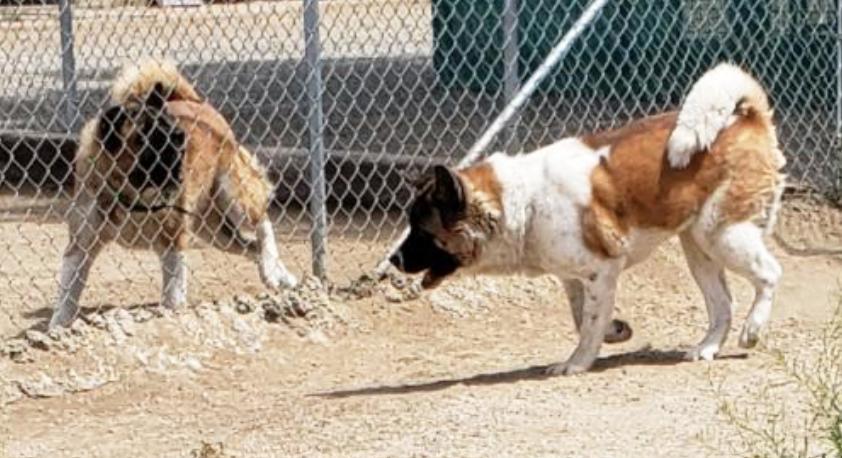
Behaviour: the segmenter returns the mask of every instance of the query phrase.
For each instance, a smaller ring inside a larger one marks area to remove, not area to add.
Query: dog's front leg
[[[682,233],[680,238],[687,262],[692,275],[702,292],[705,302],[709,320],[708,330],[702,341],[685,356],[690,360],[713,360],[726,340],[732,321],[732,297],[727,285],[724,269],[720,264],[705,253],[690,233]]]
[[[580,333],[580,339],[577,347],[566,362],[549,366],[546,371],[550,375],[570,375],[587,371],[592,365],[598,356],[599,350],[611,323],[617,281],[620,271],[620,263],[614,259],[588,278],[582,280],[584,298],[579,329]]]
[[[562,281],[574,321],[577,333],[580,331],[582,320],[582,313],[584,305],[584,287],[581,281],[577,279],[566,279]],[[625,321],[617,319],[613,319],[604,337],[604,342],[611,344],[624,342],[629,340],[632,336],[633,332],[631,326]]]
[[[266,285],[273,289],[294,287],[298,284],[298,280],[294,275],[290,273],[280,259],[271,222],[268,217],[264,217],[257,225],[257,237],[260,251],[258,261],[259,269],[261,278]]]

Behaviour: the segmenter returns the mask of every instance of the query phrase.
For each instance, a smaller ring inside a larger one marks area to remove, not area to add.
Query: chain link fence
[[[56,296],[58,266],[68,235],[64,222],[70,205],[71,163],[82,124],[108,106],[108,89],[118,69],[145,56],[171,58],[204,97],[229,121],[235,135],[266,167],[275,192],[270,213],[284,263],[299,276],[314,272],[336,282],[345,282],[374,267],[403,226],[402,212],[411,195],[404,173],[438,162],[457,163],[588,5],[586,0],[329,0],[226,2],[202,5],[200,0],[0,0],[0,301],[11,303],[38,303],[49,309]],[[803,197],[784,211],[783,231],[796,237],[793,246],[841,248],[837,210],[842,180],[840,144],[842,67],[839,3],[828,0],[670,0],[648,1],[614,0],[608,2],[491,148],[515,153],[583,132],[620,125],[636,117],[676,108],[693,80],[715,63],[726,59],[746,66],[768,87],[773,100],[792,184]],[[156,255],[109,245],[94,266],[83,305],[155,303],[160,287]],[[200,245],[188,254],[191,300],[209,300],[220,295],[261,290],[258,273],[248,260]]]

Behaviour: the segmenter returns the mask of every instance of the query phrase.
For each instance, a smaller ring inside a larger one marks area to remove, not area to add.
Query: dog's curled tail
[[[111,93],[114,102],[120,105],[125,105],[133,101],[144,101],[153,92],[160,94],[167,100],[182,100],[200,102],[201,98],[191,84],[178,70],[175,64],[168,60],[153,58],[146,58],[138,63],[130,64],[124,67],[120,72],[114,82]]]
[[[723,63],[709,70],[694,84],[683,103],[678,116],[676,125],[669,138],[667,147],[668,159],[671,167],[682,168],[687,166],[695,153],[707,150],[716,140],[720,132],[734,123],[742,117],[761,116],[771,127],[771,111],[767,95],[758,81],[736,65]]]

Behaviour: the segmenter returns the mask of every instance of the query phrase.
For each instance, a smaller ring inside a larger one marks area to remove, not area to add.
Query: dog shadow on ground
[[[436,391],[445,389],[455,385],[491,385],[528,380],[541,380],[553,377],[546,374],[547,364],[523,368],[475,375],[466,377],[438,380],[414,384],[411,383],[387,386],[375,386],[315,393],[309,396],[328,398],[344,398],[357,396],[380,395],[394,395]],[[687,360],[685,351],[675,350],[653,350],[649,346],[635,351],[607,356],[597,360],[590,372],[598,372],[630,366],[670,366],[691,362]],[[719,355],[717,360],[747,359],[747,353]]]

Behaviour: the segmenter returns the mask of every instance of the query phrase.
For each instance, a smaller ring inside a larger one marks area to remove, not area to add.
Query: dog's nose
[[[390,256],[389,260],[392,265],[401,270],[403,270],[403,260],[401,252],[397,252]]]

